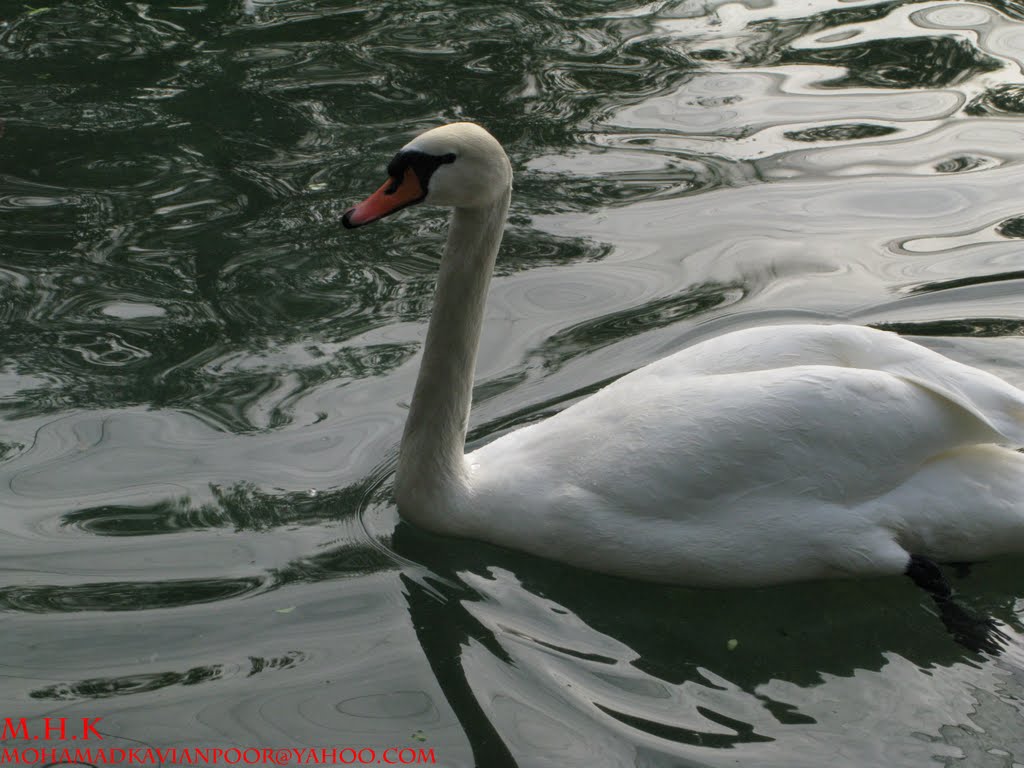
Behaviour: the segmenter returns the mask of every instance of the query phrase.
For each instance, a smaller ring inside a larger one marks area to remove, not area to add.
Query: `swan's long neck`
[[[456,208],[452,216],[446,248],[441,263],[422,360],[401,445],[396,482],[396,495],[401,515],[428,529],[456,532],[469,495],[469,478],[462,458],[471,405],[475,365],[488,287],[502,237],[511,192],[509,188],[492,206],[483,208]]]

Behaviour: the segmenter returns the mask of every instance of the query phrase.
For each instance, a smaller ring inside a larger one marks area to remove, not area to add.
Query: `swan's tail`
[[[1005,554],[1024,553],[1024,453],[994,445],[976,445],[959,448],[943,454],[926,463],[910,481],[895,489],[883,499],[883,514],[896,532],[900,545],[909,552],[921,554],[939,562],[974,561]]]

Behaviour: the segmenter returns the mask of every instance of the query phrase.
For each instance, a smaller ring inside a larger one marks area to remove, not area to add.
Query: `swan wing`
[[[731,333],[717,339],[711,339],[656,362],[648,368],[658,369],[663,367],[680,375],[691,373],[734,373],[800,365],[816,364],[886,372],[932,391],[971,413],[1001,435],[1004,442],[1019,446],[1024,444],[1024,392],[986,371],[960,363],[890,332],[852,325],[794,325],[760,327]]]
[[[467,460],[493,497],[536,499],[538,493],[556,496],[569,486],[594,494],[604,504],[631,510],[633,515],[686,516],[705,506],[719,506],[743,497],[771,497],[849,503],[878,495],[899,485],[925,462],[959,446],[988,443],[1024,444],[1024,394],[999,378],[949,359],[890,333],[851,326],[783,326],[736,332],[689,348],[630,374],[553,417],[513,432],[468,455]]]

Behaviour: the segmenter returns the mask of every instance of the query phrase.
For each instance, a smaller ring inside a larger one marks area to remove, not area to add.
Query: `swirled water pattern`
[[[462,118],[483,122],[505,143],[517,172],[513,210],[488,305],[470,438],[476,442],[553,412],[615,377],[699,339],[751,324],[803,319],[844,320],[893,329],[1024,387],[1024,6],[1015,0],[927,1],[526,0],[516,4],[461,0],[193,0],[176,4],[90,0],[0,6],[0,603],[0,699],[11,717],[99,717],[111,744],[170,746],[428,746],[449,766],[1016,766],[1024,765],[1024,584],[1020,558],[978,565],[957,586],[970,607],[995,619],[1010,640],[1002,657],[972,654],[948,637],[926,597],[901,579],[723,592],[658,587],[588,574],[484,545],[434,538],[398,522],[388,487],[425,329],[445,222],[436,211],[413,209],[380,226],[345,234],[339,213],[379,184],[388,157],[419,130]]]

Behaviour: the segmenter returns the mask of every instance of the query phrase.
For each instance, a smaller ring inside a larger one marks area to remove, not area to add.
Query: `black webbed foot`
[[[935,601],[944,625],[956,641],[973,652],[982,652],[998,656],[1006,646],[1010,639],[998,627],[997,623],[989,617],[979,615],[968,610],[951,599],[942,600],[936,599]]]
[[[948,631],[956,641],[973,652],[983,652],[997,655],[1002,651],[1009,639],[998,627],[997,623],[991,618],[973,613],[955,601],[952,590],[938,565],[927,558],[912,554],[905,572],[916,585],[930,593],[939,611],[939,615]]]

